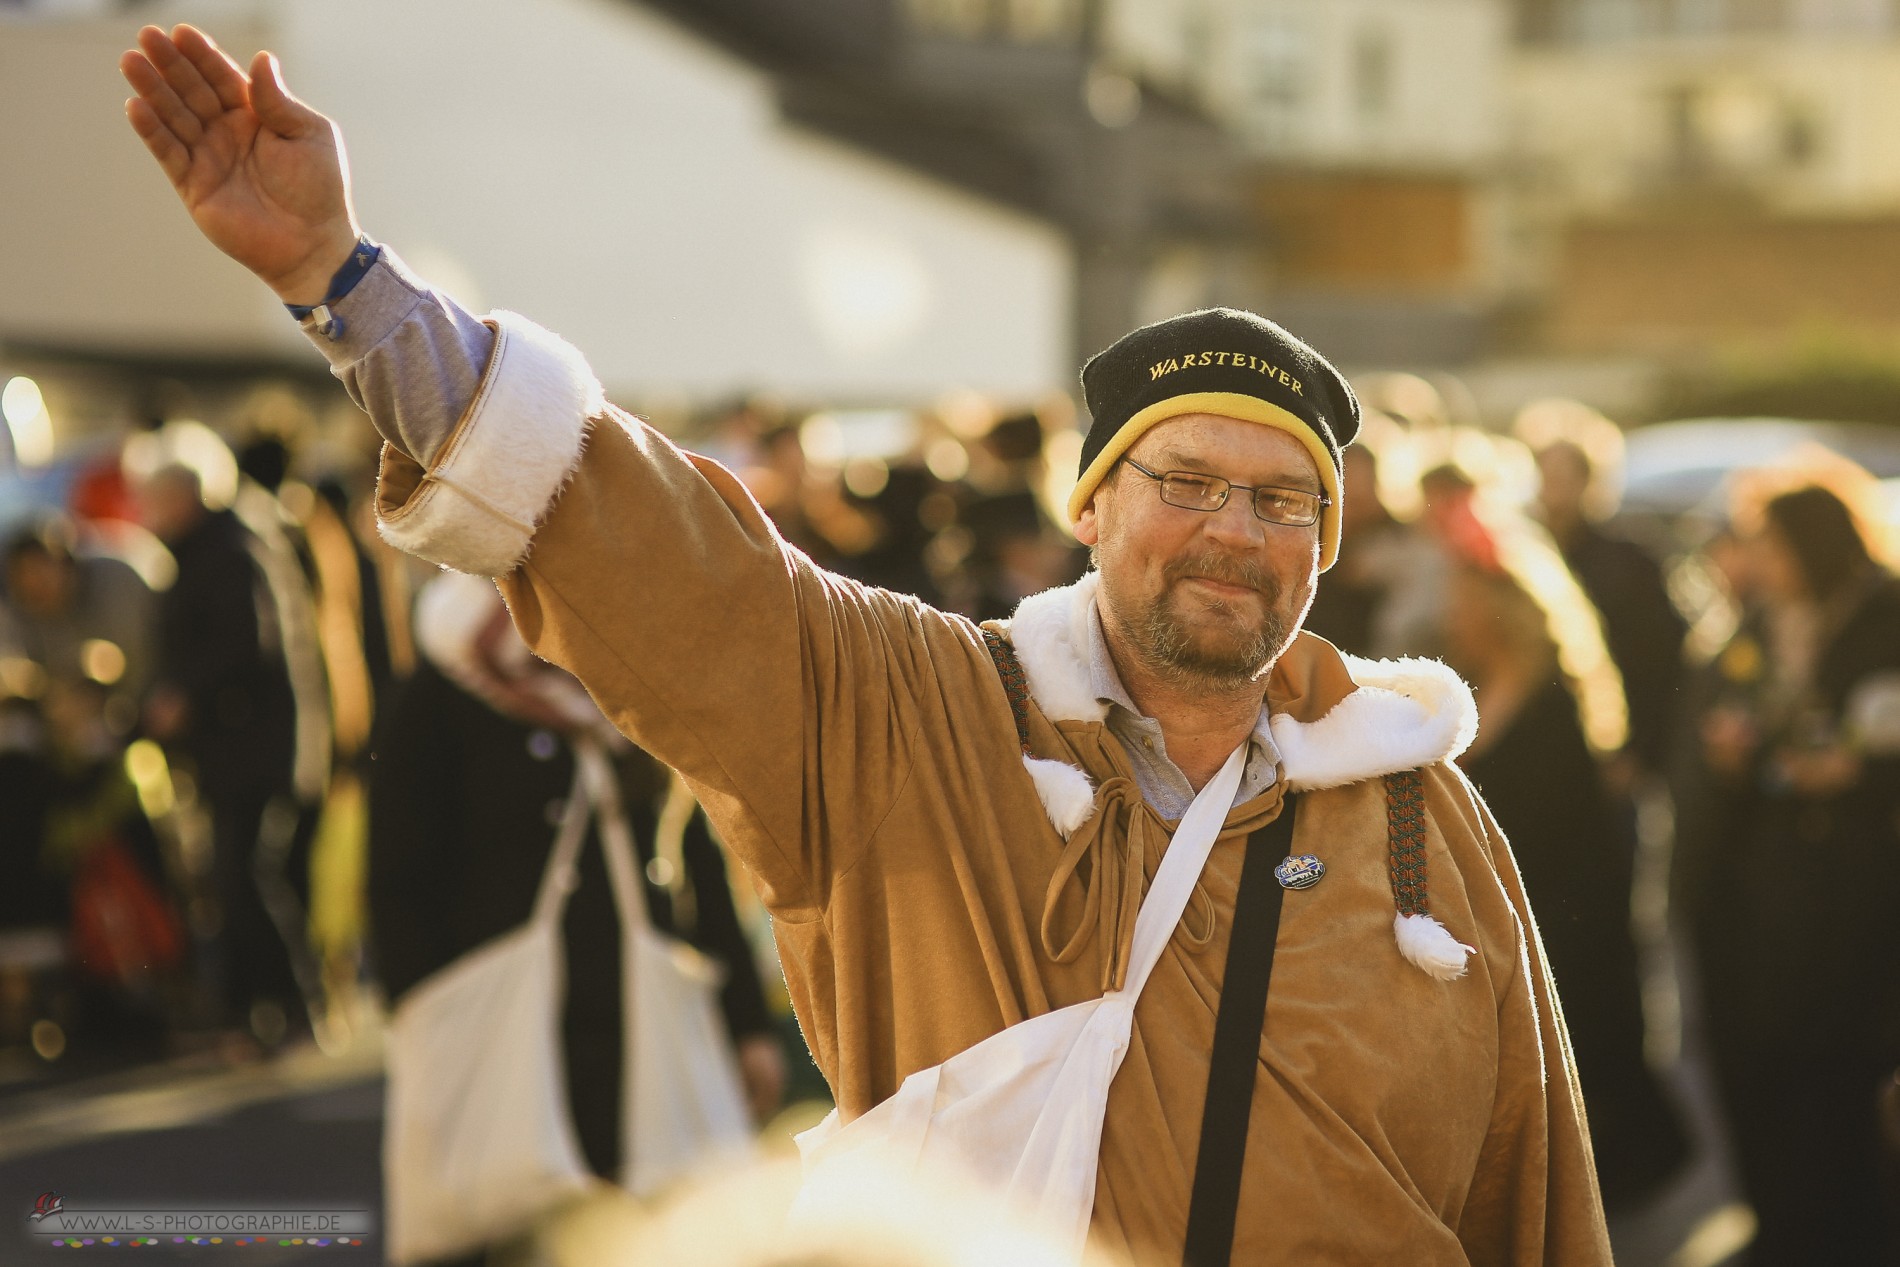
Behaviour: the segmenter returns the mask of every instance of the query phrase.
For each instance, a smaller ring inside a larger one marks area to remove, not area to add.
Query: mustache
[[[1271,599],[1277,599],[1280,587],[1278,581],[1257,562],[1215,552],[1209,552],[1172,562],[1164,567],[1163,575],[1170,585],[1183,579],[1197,577],[1250,588]]]

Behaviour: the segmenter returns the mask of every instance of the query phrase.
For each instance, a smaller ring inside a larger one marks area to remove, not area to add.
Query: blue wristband
[[[356,247],[343,265],[333,275],[324,299],[317,305],[308,306],[285,304],[287,311],[300,323],[313,315],[320,317],[316,332],[333,341],[340,339],[345,329],[345,322],[331,312],[330,307],[350,293],[380,257],[382,247],[365,237],[359,237]]]

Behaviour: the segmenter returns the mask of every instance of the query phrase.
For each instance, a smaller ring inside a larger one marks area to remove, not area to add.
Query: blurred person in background
[[[334,714],[345,710],[335,701],[339,688],[339,662],[352,658],[347,646],[354,645],[363,678],[356,704],[373,716],[379,702],[411,666],[400,647],[403,637],[392,617],[378,556],[401,557],[373,536],[366,542],[355,528],[365,494],[353,490],[343,478],[333,475],[320,478],[311,486],[314,496],[303,518],[306,534],[310,536],[326,662],[332,685]],[[337,738],[340,756],[347,740],[341,732]],[[330,650],[336,642],[346,644],[342,652]]]
[[[970,535],[965,578],[969,588],[964,613],[980,621],[1007,617],[1024,597],[1077,580],[1087,569],[1087,553],[1070,534],[1051,521],[1040,494],[1046,477],[1043,423],[1037,414],[1029,412],[1004,416],[992,426],[979,445],[985,477],[958,518]]]
[[[236,458],[242,478],[236,510],[256,540],[274,603],[297,704],[296,827],[259,875],[270,907],[290,944],[307,1010],[323,1042],[346,1034],[361,955],[362,903],[351,878],[360,877],[367,821],[362,779],[377,697],[377,675],[388,676],[387,653],[373,564],[361,549],[338,507],[292,473],[299,460],[291,442],[306,415],[281,398],[265,398],[258,413],[284,432],[262,431],[242,446]],[[318,874],[337,878],[318,893]],[[308,939],[291,935],[308,926]]]
[[[867,1174],[849,1198],[823,1210],[824,1218],[788,1219],[800,1187],[799,1163],[782,1156],[691,1181],[630,1217],[623,1207],[605,1206],[568,1222],[547,1239],[556,1264],[636,1264],[640,1267],[941,1267],[1066,1267],[1062,1250],[1034,1224],[959,1173],[910,1176],[895,1168]],[[1095,1248],[1075,1267],[1146,1267],[1155,1260],[1135,1260]]]
[[[859,478],[850,482],[844,465],[809,460],[803,438],[808,422],[784,423],[766,431],[758,440],[755,460],[741,467],[741,477],[784,538],[822,567],[860,581],[937,602],[942,598],[938,577],[931,565],[933,540],[954,514],[955,502],[946,485],[921,463],[856,458]]]
[[[1446,552],[1448,559],[1488,567],[1497,564],[1497,539],[1484,521],[1487,502],[1478,480],[1455,461],[1448,461],[1426,470],[1420,477],[1419,484],[1423,509],[1419,524]],[[1442,641],[1442,610],[1439,636]]]
[[[58,992],[59,976],[68,961],[67,938],[68,903],[64,877],[46,863],[41,848],[52,798],[44,724],[30,684],[20,680],[25,662],[0,660],[0,864],[9,880],[0,886],[0,1051],[9,1056],[31,1049],[37,1024],[60,1012],[64,999]]]
[[[107,725],[104,691],[92,681],[50,680],[40,703],[46,733],[44,817],[38,843],[41,864],[60,885],[72,982],[80,1010],[73,1023],[73,1047],[110,1052],[113,1059],[160,1057],[172,1023],[187,1019],[186,940],[155,828],[127,766],[124,741]]]
[[[325,645],[326,623],[319,609],[322,579],[305,521],[312,513],[321,514],[307,485],[287,482],[292,456],[289,446],[278,436],[256,437],[235,455],[239,477],[231,510],[249,536],[248,548],[259,571],[272,608],[272,624],[289,679],[294,703],[295,737],[292,783],[303,837],[327,790],[338,714],[348,723],[352,751],[366,739],[368,723],[368,686],[359,630],[352,620],[337,643],[336,652],[348,658],[344,694],[332,695],[339,683],[332,680],[331,647]],[[296,509],[285,503],[286,490],[296,493]],[[346,581],[349,563],[340,565]],[[293,875],[301,868],[286,866]]]
[[[1544,401],[1525,407],[1516,420],[1517,435],[1532,448],[1540,475],[1535,510],[1601,618],[1609,651],[1624,679],[1629,710],[1628,775],[1663,772],[1670,760],[1684,671],[1683,651],[1688,626],[1670,598],[1659,563],[1638,543],[1611,534],[1601,523],[1615,510],[1614,471],[1609,468],[1621,450],[1621,435],[1613,422],[1575,401]]]
[[[837,570],[865,583],[913,595],[935,606],[943,601],[943,592],[931,563],[938,530],[954,511],[955,500],[944,483],[922,464],[875,464],[874,471],[882,466],[881,487],[864,493],[848,492],[847,503],[870,531],[858,535],[853,552],[838,561]]]
[[[6,795],[6,865],[28,899],[7,923],[29,916],[58,930],[80,1014],[66,1019],[75,1039],[124,1051],[160,1037],[179,999],[182,935],[156,836],[125,766],[126,745],[153,662],[155,597],[137,573],[117,557],[80,551],[78,530],[66,517],[52,514],[19,531],[6,543],[0,595],[0,659],[32,680],[31,698],[18,704],[19,744],[11,767],[22,782]]]
[[[1880,563],[1846,499],[1825,486],[1742,497],[1728,574],[1742,580],[1753,600],[1738,631],[1717,658],[1699,717],[1700,811],[1680,841],[1678,883],[1698,963],[1712,1059],[1746,1194],[1759,1220],[1752,1264],[1877,1263],[1892,1233],[1894,1210],[1882,1210],[1875,1095],[1900,1060],[1900,926],[1892,908],[1900,883],[1900,586]]]
[[[0,593],[0,654],[24,656],[60,680],[91,681],[106,689],[115,731],[129,733],[151,672],[156,629],[156,597],[137,571],[115,556],[82,550],[78,528],[64,516],[53,515],[17,531],[5,544]]]
[[[778,1108],[787,1070],[752,950],[735,910],[723,856],[702,814],[662,765],[618,735],[572,676],[533,657],[521,641],[492,581],[451,572],[431,582],[419,597],[416,620],[421,662],[396,695],[380,727],[371,779],[369,890],[375,963],[393,1005],[440,968],[527,921],[576,777],[575,741],[592,738],[610,751],[638,856],[643,894],[654,926],[703,950],[726,971],[720,1001],[755,1119],[762,1123]],[[597,827],[590,825],[562,925],[566,969],[561,1036],[568,1104],[583,1156],[593,1173],[616,1183],[622,1163],[623,1050],[621,928]]]
[[[0,872],[7,880],[0,884],[0,1052],[11,1058],[40,1046],[42,1058],[59,1054],[42,1048],[47,1024],[70,1023],[70,997],[62,976],[68,964],[69,882],[44,848],[55,792],[48,728],[41,704],[49,684],[44,669],[0,640]],[[11,625],[7,601],[0,595],[0,633]]]
[[[145,524],[173,551],[178,579],[160,599],[158,652],[145,714],[146,731],[188,768],[211,821],[216,927],[206,948],[221,1023],[232,1032],[234,1055],[250,1043],[273,1046],[286,1040],[303,1011],[301,990],[291,956],[303,953],[301,929],[283,930],[268,908],[260,874],[275,869],[297,831],[301,798],[297,783],[298,705],[275,603],[256,539],[232,509],[207,506],[202,472],[189,464],[171,463],[144,475],[136,490]]]
[[[337,760],[352,761],[368,739],[370,703],[359,629],[353,624],[325,620],[323,579],[308,533],[307,517],[321,513],[308,486],[288,479],[294,456],[286,438],[268,431],[255,435],[234,454],[239,478],[231,509],[245,529],[272,609],[266,626],[273,632],[288,674],[294,706],[294,747],[288,795],[272,800],[252,866],[254,881],[288,954],[298,993],[296,1005],[284,1008],[283,1037],[297,1037],[328,1023],[330,1010],[311,934],[313,844],[332,791]],[[271,1047],[282,1041],[272,1006],[267,1004],[252,1026]]]
[[[815,471],[802,446],[800,422],[788,421],[774,426],[759,435],[753,461],[741,471],[747,486],[783,537],[822,567],[837,568],[852,552],[869,544],[874,533],[861,516],[847,514],[838,473]]]
[[[1441,543],[1418,527],[1401,521],[1387,508],[1379,486],[1378,457],[1362,443],[1347,450],[1344,456],[1344,527],[1339,561],[1319,585],[1306,627],[1349,653],[1377,658],[1429,654],[1439,647],[1452,562]]]
[[[1593,697],[1580,691],[1562,665],[1589,659],[1589,649],[1560,657],[1564,643],[1595,641],[1594,616],[1578,594],[1567,619],[1538,599],[1552,585],[1574,587],[1553,550],[1527,536],[1536,529],[1521,524],[1516,541],[1496,542],[1458,561],[1446,596],[1444,636],[1448,660],[1474,687],[1480,718],[1479,735],[1459,763],[1479,788],[1510,842],[1531,898],[1570,1031],[1606,1209],[1625,1214],[1653,1196],[1688,1158],[1689,1140],[1682,1118],[1647,1061],[1639,959],[1630,921],[1635,845],[1628,808],[1611,789],[1583,716]],[[1507,524],[1492,535],[1512,534]]]
[[[1086,570],[1087,554],[1050,522],[1034,496],[1025,492],[979,497],[963,510],[960,521],[970,535],[970,551],[964,564],[968,589],[965,612],[978,621],[1006,618],[1025,597],[1074,581]]]
[[[1002,415],[986,430],[977,445],[970,479],[984,495],[1001,495],[1019,493],[1039,494],[1047,475],[1044,425],[1040,416],[1033,410]]]

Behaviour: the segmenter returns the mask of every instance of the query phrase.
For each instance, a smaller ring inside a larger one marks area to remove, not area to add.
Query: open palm
[[[180,25],[170,34],[149,26],[139,33],[139,48],[123,55],[120,68],[138,95],[126,103],[129,121],[168,176],[198,227],[213,244],[252,270],[289,302],[316,303],[357,238],[342,142],[332,121],[288,95],[274,57],[258,53],[248,75],[196,28]]]

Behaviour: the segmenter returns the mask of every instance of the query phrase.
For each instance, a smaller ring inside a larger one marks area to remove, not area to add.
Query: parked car
[[[1632,516],[1722,515],[1728,477],[1739,471],[1771,466],[1806,447],[1821,446],[1847,457],[1881,479],[1900,479],[1900,424],[1837,423],[1777,418],[1711,418],[1667,422],[1633,429],[1626,437],[1624,508]]]

